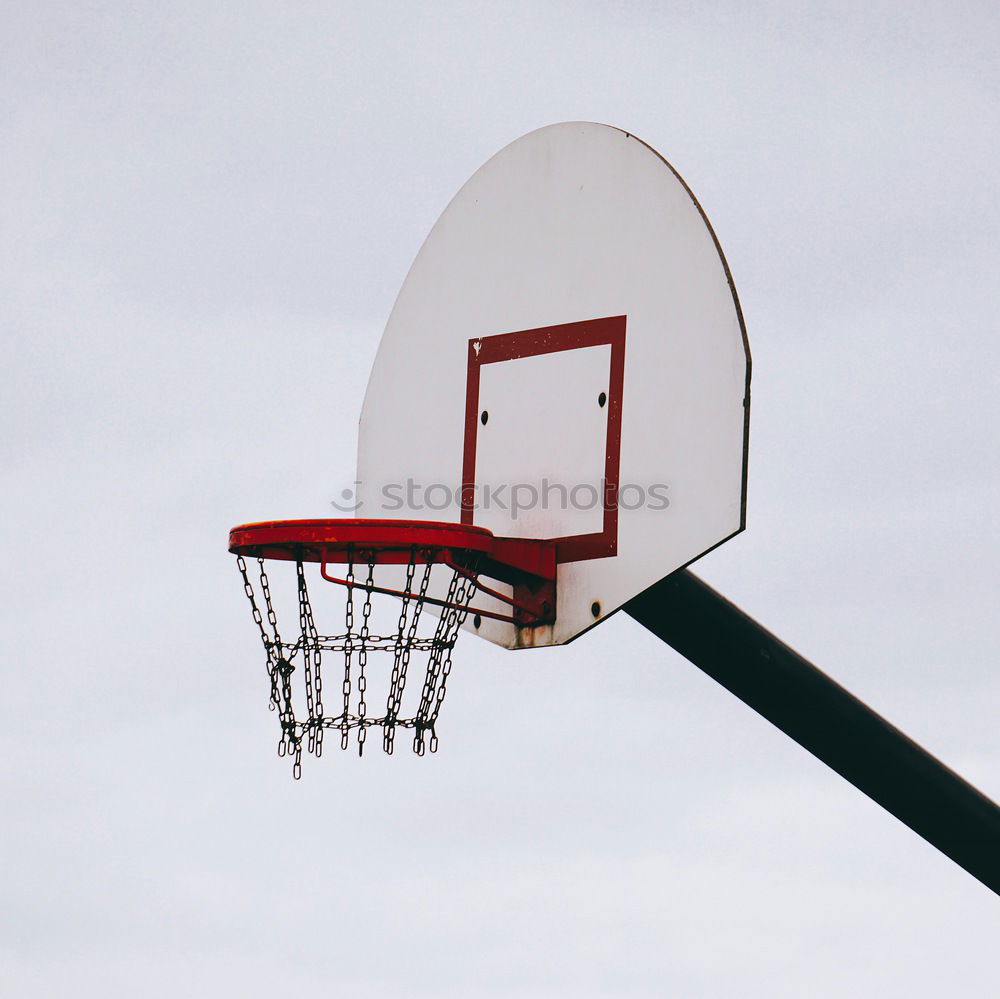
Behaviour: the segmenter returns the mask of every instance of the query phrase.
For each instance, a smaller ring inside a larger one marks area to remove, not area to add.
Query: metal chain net
[[[360,551],[350,556],[345,577],[346,602],[343,634],[330,635],[318,633],[302,561],[296,562],[297,634],[292,642],[281,639],[264,559],[258,558],[254,580],[242,555],[236,560],[266,654],[266,668],[270,686],[269,708],[277,712],[281,730],[277,753],[292,758],[294,778],[300,779],[303,749],[317,757],[322,756],[325,730],[338,732],[341,749],[348,749],[353,731],[359,754],[363,754],[368,728],[381,727],[383,751],[393,753],[397,728],[412,729],[412,749],[419,755],[437,750],[436,722],[445,694],[452,663],[452,652],[475,588],[475,565],[468,576],[428,560],[430,554],[412,551],[406,569],[395,634],[372,633],[372,601],[376,562],[374,556]],[[444,607],[422,634],[418,628],[434,565],[451,574]],[[333,695],[336,715],[325,712],[322,664],[328,653],[340,653],[344,663],[340,692]],[[388,683],[384,712],[369,713],[369,655],[376,655],[376,665],[391,657],[384,670]],[[408,717],[402,713],[407,681],[416,670],[423,669],[418,704]],[[297,716],[295,703],[304,711]]]

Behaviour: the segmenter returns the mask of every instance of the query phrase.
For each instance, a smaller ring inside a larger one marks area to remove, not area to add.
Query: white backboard
[[[369,382],[360,423],[358,474],[361,516],[473,522],[503,536],[561,538],[555,625],[530,629],[483,619],[473,631],[508,648],[565,643],[651,585],[744,528],[750,360],[740,309],[722,252],[696,199],[665,160],[633,135],[606,125],[573,122],[544,127],[517,140],[488,161],[457,194],[431,231],[409,271],[386,327]],[[475,483],[474,504],[463,500],[462,483]],[[501,604],[477,596],[476,605],[498,610]]]

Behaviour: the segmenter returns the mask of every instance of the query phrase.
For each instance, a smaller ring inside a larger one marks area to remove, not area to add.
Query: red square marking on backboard
[[[483,337],[469,341],[461,503],[461,523],[473,524],[476,484],[476,456],[478,435],[480,372],[483,365],[522,358],[609,344],[611,353],[607,400],[607,431],[604,476],[603,526],[601,532],[557,538],[557,559],[560,563],[616,556],[618,536],[618,501],[626,316],[616,316]]]

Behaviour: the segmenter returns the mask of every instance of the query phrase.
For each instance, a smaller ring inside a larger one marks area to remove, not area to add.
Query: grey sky
[[[5,688],[0,705],[3,788],[0,983],[7,996],[269,996],[286,988],[381,997],[992,995],[1000,913],[993,895],[688,664],[620,615],[568,648],[513,655],[470,639],[460,643],[436,758],[324,756],[296,784],[274,752],[277,730],[225,532],[241,520],[329,514],[328,499],[353,478],[356,418],[380,331],[411,259],[446,201],[487,156],[529,129],[568,118],[606,121],[634,132],[665,155],[694,189],[723,244],[743,303],[755,362],[748,531],[697,565],[706,579],[993,797],[1000,797],[997,469],[998,370],[997,11],[991,3],[908,4],[39,3],[3,6],[0,321],[7,364],[3,406]]]

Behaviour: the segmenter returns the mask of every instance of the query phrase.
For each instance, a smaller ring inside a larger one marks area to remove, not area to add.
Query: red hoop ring
[[[229,537],[229,551],[235,554],[272,559],[346,563],[353,554],[362,551],[373,556],[376,564],[403,564],[409,561],[413,551],[430,554],[439,552],[491,554],[496,546],[493,533],[486,528],[442,522],[363,519],[325,519],[273,521],[245,524],[232,528]],[[417,558],[424,563],[428,558]]]
[[[502,614],[475,608],[472,613],[521,625],[551,623],[555,612],[556,542],[542,539],[497,538],[487,528],[442,522],[363,519],[327,519],[259,522],[237,526],[230,531],[229,552],[248,557],[320,563],[323,579],[343,585],[359,585],[326,573],[326,565],[364,559],[380,565],[405,564],[413,560],[420,563],[440,563],[467,576],[467,556],[479,556],[479,574],[513,585],[513,595],[509,597],[477,581],[478,590],[514,608],[514,614]],[[373,591],[400,597],[413,595],[383,587],[370,587]],[[447,606],[444,602],[428,597],[427,602]]]

